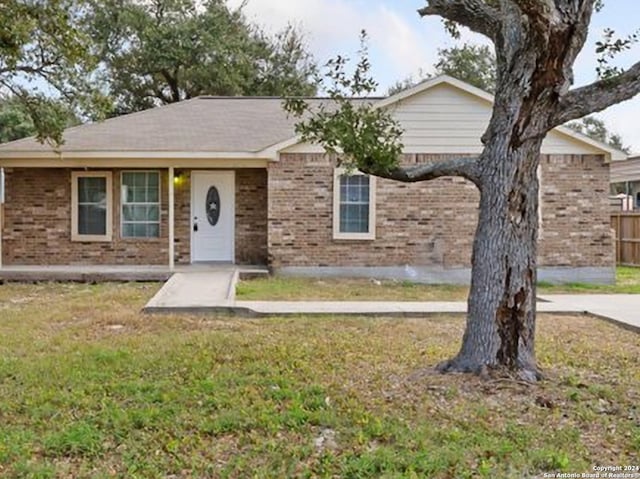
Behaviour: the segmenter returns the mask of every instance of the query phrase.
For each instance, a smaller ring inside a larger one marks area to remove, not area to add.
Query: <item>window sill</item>
[[[353,233],[349,234],[342,233],[333,235],[333,240],[359,241],[371,241],[376,240],[375,233]]]
[[[111,242],[113,237],[109,236],[84,235],[83,235],[71,235],[71,242]]]
[[[121,242],[137,242],[154,243],[158,243],[164,240],[164,241],[168,241],[168,238],[152,237],[120,237]]]

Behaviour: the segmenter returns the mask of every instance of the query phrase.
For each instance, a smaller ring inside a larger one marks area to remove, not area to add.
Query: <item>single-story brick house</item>
[[[326,275],[371,275],[431,281],[466,281],[469,276],[471,245],[477,218],[478,193],[474,185],[457,177],[415,184],[404,184],[361,175],[345,176],[317,145],[302,143],[294,134],[294,122],[283,110],[280,98],[199,98],[65,130],[65,143],[58,151],[31,138],[0,145],[0,165],[4,170],[6,188],[0,244],[3,265],[167,265],[213,262],[267,265],[279,273]],[[614,255],[609,219],[609,161],[623,159],[624,154],[565,128],[556,128],[544,141],[541,163],[541,232],[539,253],[540,279],[611,281],[614,276]],[[441,76],[391,97],[374,100],[392,111],[404,128],[404,163],[478,154],[482,148],[480,140],[491,114],[492,96],[453,78]]]

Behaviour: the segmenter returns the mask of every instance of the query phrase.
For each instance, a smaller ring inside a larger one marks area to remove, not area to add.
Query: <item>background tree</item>
[[[631,150],[630,147],[624,145],[622,137],[619,134],[611,132],[607,127],[604,121],[594,116],[588,116],[576,121],[567,123],[566,126],[576,131],[600,142],[608,144],[613,147],[630,155]]]
[[[9,98],[0,102],[0,143],[11,141],[36,134],[36,130],[33,122],[28,112],[23,107],[21,102]]]
[[[457,46],[437,50],[438,54],[437,62],[433,65],[434,74],[420,72],[418,81],[414,81],[412,76],[397,82],[388,89],[388,95],[392,95],[411,87],[424,80],[439,75],[446,74],[491,93],[495,92],[496,76],[496,61],[494,53],[488,46],[466,43],[461,46]]]
[[[420,73],[421,81],[430,77],[445,74],[458,79],[491,93],[495,93],[496,81],[496,59],[494,53],[488,46],[466,43],[461,46],[444,49],[438,49],[438,59],[434,66],[434,75]],[[622,137],[618,134],[611,132],[603,121],[593,116],[589,116],[569,123],[565,125],[576,131],[598,141],[605,143],[626,153],[630,153],[630,148],[624,145]],[[389,88],[388,94],[392,95],[413,86],[417,83],[410,77],[404,80],[397,82]]]
[[[200,95],[300,95],[313,94],[316,89],[310,78],[316,68],[299,32],[291,26],[272,37],[249,23],[240,10],[231,11],[223,0],[210,0],[203,3],[195,0],[157,0],[140,2],[135,0],[101,0],[95,4],[90,33],[96,41],[102,60],[102,76],[110,94],[115,98],[117,114],[145,109],[156,105],[172,103]]]
[[[9,97],[0,101],[0,143],[8,142],[37,134],[37,130],[31,116],[30,112],[24,102],[17,98],[13,97]],[[52,100],[52,103],[60,113],[60,124],[65,128],[79,124],[81,120],[63,102]]]
[[[488,92],[494,93],[496,84],[496,58],[489,46],[466,43],[460,47],[454,47],[438,50],[438,60],[434,65],[436,75],[445,74],[466,82]]]
[[[451,27],[462,25],[487,37],[494,43],[497,67],[495,97],[491,119],[481,139],[484,146],[481,155],[405,166],[401,161],[401,130],[388,113],[365,102],[355,107],[344,92],[363,96],[375,90],[376,85],[368,76],[369,62],[363,55],[353,76],[345,75],[343,59],[329,63],[328,77],[332,84],[328,89],[336,108],[312,108],[304,102],[291,100],[286,107],[296,115],[309,114],[297,127],[304,140],[320,143],[328,153],[339,155],[342,164],[376,176],[406,182],[425,181],[446,176],[461,176],[476,185],[480,193],[479,217],[472,252],[472,273],[466,327],[459,354],[437,366],[440,371],[480,372],[497,368],[531,381],[539,377],[535,354],[536,289],[539,184],[537,173],[543,139],[551,129],[631,98],[640,92],[640,61],[627,70],[600,69],[601,79],[584,87],[572,88],[574,62],[585,44],[592,15],[600,4],[599,0],[556,0],[552,2],[527,0],[427,0],[427,5],[419,10],[420,16],[439,15]],[[598,47],[601,58],[630,47],[634,37],[622,39],[605,39]]]
[[[89,53],[89,40],[78,28],[87,12],[85,3],[80,0],[50,0],[45,2],[5,0],[0,5],[0,100],[10,103],[5,105],[10,111],[4,110],[4,121],[18,121],[13,132],[2,132],[0,136],[7,137],[26,131],[27,124],[31,123],[40,140],[49,139],[58,144],[62,139],[62,130],[67,126],[70,108],[78,112],[98,117],[102,108],[101,96],[90,86],[90,72],[96,67]],[[28,120],[20,116],[29,116]],[[59,100],[64,99],[64,105]]]

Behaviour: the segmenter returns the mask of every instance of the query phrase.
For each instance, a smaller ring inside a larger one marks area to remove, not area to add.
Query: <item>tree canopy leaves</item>
[[[155,105],[171,103],[201,95],[306,95],[315,93],[315,88],[310,79],[315,67],[300,32],[291,26],[274,35],[269,35],[247,21],[241,10],[231,11],[223,0],[209,0],[203,3],[192,0],[156,0],[152,2],[140,2],[132,0],[96,0],[91,26],[91,35],[95,38],[103,61],[101,75],[116,104],[116,113],[124,113],[148,108]]]
[[[434,74],[420,74],[422,80],[434,76],[445,74],[453,77],[491,93],[495,92],[496,78],[496,60],[495,55],[490,47],[486,45],[478,45],[470,43],[464,43],[463,45],[438,50],[438,58],[433,67]],[[411,77],[396,83],[389,88],[388,92],[389,96],[417,84]]]
[[[466,43],[460,47],[454,47],[443,49],[438,49],[438,60],[434,66],[436,75],[445,74],[459,79],[486,91],[494,93],[496,85],[496,62],[495,55],[490,47],[486,45],[477,45]]]
[[[12,101],[22,103],[22,114],[28,115],[40,140],[48,139],[56,143],[62,142],[62,129],[68,124],[69,108],[100,116],[102,96],[91,86],[91,73],[97,64],[90,53],[90,40],[79,27],[87,11],[85,2],[81,0],[63,0],[35,1],[5,0],[0,7],[0,100],[12,97]],[[58,99],[64,99],[65,107]],[[2,135],[14,135],[16,131]]]
[[[628,154],[630,153],[630,148],[624,145],[622,138],[619,134],[611,132],[607,127],[604,121],[594,116],[589,116],[581,119],[581,120],[568,123],[566,126],[576,131],[600,142],[608,144],[613,147]]]
[[[289,113],[302,120],[296,124],[296,131],[304,140],[321,144],[328,153],[338,155],[340,165],[349,170],[374,168],[380,171],[388,172],[396,168],[403,146],[400,140],[402,130],[399,125],[386,110],[376,107],[374,103],[366,99],[377,89],[378,85],[370,76],[370,63],[368,59],[366,41],[366,32],[361,33],[361,47],[359,60],[352,74],[348,74],[346,70],[349,60],[341,55],[325,64],[325,76],[317,78],[318,84],[328,93],[329,101],[321,103],[315,108],[304,99],[293,97],[286,100],[284,106]]]

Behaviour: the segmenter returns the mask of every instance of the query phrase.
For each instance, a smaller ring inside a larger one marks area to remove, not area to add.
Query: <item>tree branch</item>
[[[636,62],[631,68],[616,76],[598,81],[586,86],[571,90],[560,99],[558,111],[550,120],[549,129],[569,121],[581,118],[587,115],[601,111],[613,105],[632,98],[640,92],[640,62]]]
[[[418,10],[420,16],[436,15],[460,24],[476,32],[483,34],[491,39],[495,39],[500,27],[498,19],[500,16],[500,12],[494,8],[480,0],[427,0],[428,5]]]
[[[478,170],[479,158],[475,157],[463,157],[440,162],[419,164],[410,166],[400,166],[390,170],[386,170],[378,168],[374,165],[368,166],[359,166],[359,170],[367,174],[408,183],[430,180],[447,176],[459,176],[468,179],[477,185],[479,181],[479,172]]]

